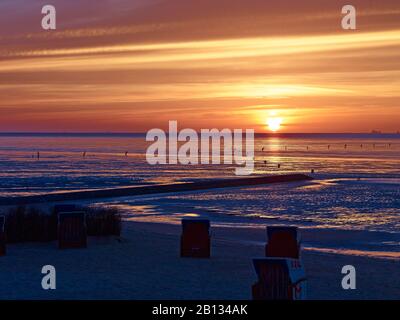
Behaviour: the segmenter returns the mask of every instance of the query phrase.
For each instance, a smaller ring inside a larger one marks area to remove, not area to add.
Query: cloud
[[[325,2],[310,0],[298,2],[284,0],[273,2],[262,0],[213,0],[191,1],[175,0],[95,1],[85,0],[77,2],[55,0],[58,16],[58,31],[46,32],[40,29],[40,7],[44,1],[7,1],[0,3],[0,95],[0,128],[59,128],[65,130],[95,129],[132,131],[131,126],[139,130],[162,125],[172,113],[194,128],[209,122],[215,126],[224,121],[223,125],[258,126],[264,122],[264,106],[278,106],[287,119],[304,119],[324,124],[329,132],[350,113],[354,117],[346,119],[346,126],[368,131],[378,107],[387,110],[386,117],[376,116],[380,128],[387,123],[387,130],[397,130],[390,119],[399,112],[400,62],[398,58],[400,47],[399,5],[397,1],[382,1],[377,4],[354,1],[358,11],[358,31],[343,31],[340,27],[340,1]],[[288,128],[305,131],[324,128],[320,124],[314,128],[297,126],[294,122]],[[365,123],[357,120],[357,114],[369,119]]]

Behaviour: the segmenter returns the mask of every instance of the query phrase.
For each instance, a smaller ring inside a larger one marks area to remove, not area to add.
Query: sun
[[[282,121],[282,119],[277,117],[271,117],[267,119],[267,121],[268,129],[273,132],[277,132],[281,127]]]

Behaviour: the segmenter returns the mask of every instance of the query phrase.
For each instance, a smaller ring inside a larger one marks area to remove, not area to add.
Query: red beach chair
[[[210,227],[210,223],[209,220],[201,219],[183,219],[182,222],[181,249],[181,257],[186,257],[209,258],[210,256],[210,235],[209,231]]]
[[[304,270],[301,265],[299,260],[295,259],[267,258],[262,258],[258,259],[253,259],[253,263],[259,280],[252,286],[252,294],[253,300],[302,300],[306,298],[306,280]]]
[[[87,247],[87,234],[85,216],[85,212],[79,211],[73,212],[59,212],[58,217],[58,245],[60,249],[71,248],[83,248]]]
[[[285,226],[268,226],[267,229],[267,243],[265,247],[265,257],[276,257],[287,258],[300,259],[300,242],[298,238],[298,231],[297,227]]]
[[[0,216],[0,256],[2,256],[6,255],[6,242],[5,225],[5,216]]]

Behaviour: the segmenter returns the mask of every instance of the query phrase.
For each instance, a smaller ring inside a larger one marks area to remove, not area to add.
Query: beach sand
[[[179,257],[179,246],[180,226],[172,224],[124,221],[121,242],[114,238],[89,238],[88,249],[58,250],[55,242],[49,243],[34,243],[8,245],[8,255],[0,258],[0,299],[251,299],[251,285],[257,280],[252,264],[252,258],[263,256],[263,248],[261,240],[265,238],[265,230],[243,229],[224,227],[212,227],[212,257],[208,259],[191,259]],[[308,299],[400,299],[399,260],[317,252],[308,250],[304,250],[302,255],[308,279]],[[357,290],[342,290],[341,285],[341,267],[348,264],[354,265],[357,272]],[[57,290],[46,290],[41,289],[41,267],[48,264],[55,266],[57,273]]]

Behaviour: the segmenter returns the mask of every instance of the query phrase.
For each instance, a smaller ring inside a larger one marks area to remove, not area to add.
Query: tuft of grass
[[[118,209],[113,207],[88,207],[85,209],[86,213],[86,218],[87,232],[88,236],[120,236],[121,232],[121,215]]]
[[[56,240],[57,238],[57,217],[54,213],[48,214],[34,207],[19,206],[11,209],[6,216],[5,231],[8,243],[31,242],[42,242]]]
[[[34,207],[19,206],[10,209],[6,216],[5,230],[7,242],[10,243],[35,242],[47,242],[57,240],[58,218],[57,214],[54,209],[49,213]],[[86,218],[87,232],[88,236],[120,236],[121,230],[121,215],[118,209],[109,207],[85,207],[78,210],[86,212]]]

